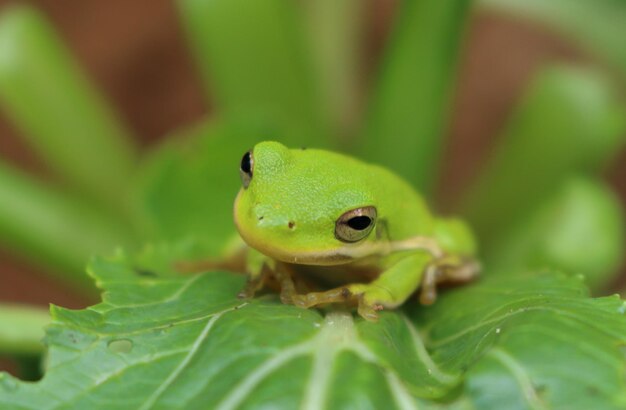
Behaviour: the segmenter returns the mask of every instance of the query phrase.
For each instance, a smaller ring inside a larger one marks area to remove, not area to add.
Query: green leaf
[[[433,307],[411,306],[407,311],[383,312],[379,323],[368,323],[336,308],[326,313],[283,305],[273,293],[243,302],[234,296],[244,284],[243,276],[216,271],[186,277],[169,273],[172,261],[185,257],[185,252],[156,246],[141,258],[155,260],[150,273],[137,269],[137,259],[120,254],[112,258],[94,260],[89,269],[104,293],[102,303],[80,312],[53,307],[52,324],[47,330],[48,359],[46,376],[38,383],[23,383],[5,374],[0,375],[0,408],[9,409],[88,408],[92,409],[213,408],[346,408],[408,408],[448,406],[503,409],[533,407],[580,409],[621,408],[626,402],[623,347],[626,343],[625,305],[618,297],[590,299],[580,279],[552,273],[491,279],[446,293]]]
[[[44,336],[44,328],[50,321],[48,312],[40,308],[10,304],[0,304],[0,354],[21,355],[41,354],[43,350],[43,346],[41,342]]]
[[[250,1],[245,0],[179,0],[179,6],[182,22],[186,29],[209,94],[215,97],[218,113],[229,115],[262,115],[285,135],[295,136],[305,145],[328,145],[329,140],[327,120],[323,114],[311,65],[308,59],[310,55],[302,28],[302,20],[295,3],[281,0]]]
[[[92,86],[45,18],[32,8],[25,6],[15,6],[3,9],[0,19],[0,102],[10,117],[19,127],[37,153],[63,178],[73,187],[104,204],[124,210],[124,190],[134,165],[133,144],[127,132]]]
[[[347,142],[354,134],[361,106],[362,94],[364,45],[363,40],[366,30],[366,18],[369,4],[360,0],[317,0],[303,2],[306,13],[306,26],[312,53],[311,59],[318,77],[320,92],[323,101],[322,106],[333,125],[334,134],[344,138]]]
[[[517,18],[522,17],[546,24],[558,30],[588,50],[618,67],[626,76],[626,49],[622,40],[626,37],[626,2],[619,0],[553,0],[549,1],[537,0],[482,0],[481,3],[496,10],[511,13]]]
[[[198,254],[221,256],[230,238],[236,235],[232,214],[234,200],[241,186],[239,167],[242,155],[272,131],[253,121],[224,121],[214,123],[203,123],[166,142],[151,154],[142,169],[136,190],[136,214],[142,221],[146,237],[159,241],[193,240],[198,248]]]
[[[369,111],[362,148],[363,157],[382,164],[394,170],[423,190],[429,190],[436,181],[440,155],[453,85],[459,45],[470,4],[469,0],[453,1],[427,0],[404,0],[397,14],[397,21],[380,72]]]
[[[413,311],[426,346],[432,351],[433,358],[444,371],[467,370],[462,398],[472,403],[474,408],[483,409],[526,408],[617,409],[626,406],[625,372],[626,360],[623,349],[626,344],[626,303],[617,296],[591,299],[581,277],[567,277],[562,274],[546,273],[490,278],[477,285],[451,292],[430,308],[416,307]]]
[[[84,273],[84,264],[93,254],[110,252],[117,246],[132,246],[134,238],[128,227],[111,216],[101,212],[96,212],[90,205],[79,199],[51,188],[0,162],[0,242],[7,248],[26,257],[43,268],[45,272],[82,289],[94,290],[92,283]]]
[[[560,187],[565,180],[576,175],[598,175],[623,144],[625,139],[626,121],[624,106],[616,96],[614,87],[605,77],[593,71],[562,66],[555,66],[540,72],[531,84],[520,104],[516,109],[500,140],[476,181],[468,190],[464,212],[478,232],[482,244],[487,248],[500,240],[511,225],[526,218],[528,213]]]
[[[600,289],[609,283],[623,259],[623,251],[626,247],[625,229],[626,225],[622,207],[618,198],[605,184],[586,178],[573,178],[564,183],[553,195],[531,212],[528,218],[517,221],[511,231],[504,234],[502,239],[485,253],[485,265],[490,273],[509,273],[515,270],[524,271],[548,266],[572,273],[581,273],[585,276],[592,289]]]

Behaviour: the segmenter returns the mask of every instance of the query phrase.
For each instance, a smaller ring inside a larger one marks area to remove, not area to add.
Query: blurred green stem
[[[468,0],[451,1],[431,0],[404,0],[397,12],[396,23],[380,73],[369,114],[362,151],[365,157],[389,167],[414,183],[419,189],[430,190],[435,182],[443,137],[445,133],[449,110],[450,97],[453,89],[459,46],[470,4]]]
[[[308,24],[308,29],[312,52],[312,59],[315,66],[323,101],[322,105],[331,121],[336,134],[343,138],[349,137],[354,133],[362,96],[360,90],[365,80],[362,69],[363,45],[363,36],[365,32],[365,20],[368,3],[361,0],[315,0],[304,2]]]
[[[532,83],[521,103],[514,112],[506,130],[477,180],[468,190],[465,206],[465,213],[473,224],[486,247],[499,241],[505,232],[561,186],[564,180],[574,175],[597,174],[622,146],[625,129],[624,106],[617,98],[612,86],[604,77],[595,72],[569,67],[552,67],[541,72]]]
[[[26,6],[15,6],[4,9],[0,19],[0,102],[36,151],[49,165],[73,187],[104,204],[124,210],[125,188],[134,165],[134,149],[132,141],[127,132],[118,122],[108,106],[93,88],[49,23],[35,10]]]
[[[116,246],[130,245],[132,236],[124,222],[95,211],[84,203],[64,195],[41,184],[0,162],[0,241],[8,248],[45,267],[47,272],[52,271],[61,279],[79,286],[84,289],[94,290],[92,281],[84,273],[85,262],[95,253],[109,252]]]
[[[44,349],[42,341],[44,334],[44,327],[50,323],[50,315],[47,309],[28,306],[8,304],[0,304],[0,353],[4,354],[25,356],[26,355],[37,355],[42,353]]]
[[[263,139],[295,138],[303,145],[327,145],[329,140],[328,131],[328,121],[325,117],[310,61],[310,53],[302,27],[302,17],[295,2],[280,0],[251,1],[247,0],[179,0],[182,21],[186,28],[203,76],[210,95],[214,96],[220,113],[228,115],[264,115],[270,126]]]

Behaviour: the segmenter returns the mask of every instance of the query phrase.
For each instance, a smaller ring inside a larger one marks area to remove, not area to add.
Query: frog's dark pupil
[[[370,226],[371,222],[371,218],[367,216],[357,216],[352,218],[347,221],[347,225],[353,229],[358,230],[363,230]]]
[[[243,157],[241,161],[241,169],[244,173],[251,174],[251,157],[250,152],[247,152]]]

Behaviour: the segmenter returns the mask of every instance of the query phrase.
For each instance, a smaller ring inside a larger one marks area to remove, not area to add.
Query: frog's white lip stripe
[[[431,254],[436,258],[443,256],[443,252],[434,239],[429,237],[421,236],[412,237],[404,240],[391,242],[372,242],[343,246],[336,249],[320,251],[312,251],[293,253],[281,248],[269,246],[265,243],[256,242],[247,238],[244,232],[240,232],[243,239],[248,245],[273,258],[287,263],[324,266],[337,265],[349,263],[361,259],[372,256],[384,256],[396,252],[414,250],[423,250]]]
[[[278,247],[274,247],[260,241],[255,241],[252,237],[248,237],[245,230],[240,226],[235,216],[234,222],[242,238],[248,245],[266,255],[284,262],[296,264],[326,266],[345,264],[371,256],[384,256],[394,252],[414,250],[423,250],[438,258],[445,254],[438,244],[432,237],[422,236],[417,236],[397,241],[385,241],[347,244],[336,249],[293,253]],[[242,191],[240,191],[235,200],[234,207],[236,211]]]

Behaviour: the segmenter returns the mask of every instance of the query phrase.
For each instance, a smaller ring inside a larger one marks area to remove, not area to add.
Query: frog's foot
[[[343,303],[351,301],[354,297],[354,295],[347,285],[343,287],[336,288],[322,292],[312,292],[305,294],[294,295],[292,300],[295,305],[304,308],[309,308],[323,304],[336,303]]]
[[[355,284],[336,288],[322,292],[313,292],[301,295],[295,295],[292,300],[295,305],[304,308],[308,308],[320,305],[334,303],[344,303],[357,302],[358,306],[357,310],[360,316],[369,321],[374,322],[378,320],[378,311],[382,310],[384,307],[382,302],[389,300],[389,293],[386,289],[375,286],[359,284]]]
[[[472,280],[480,273],[480,264],[476,261],[472,259],[448,258],[444,257],[428,265],[424,274],[421,284],[419,298],[421,304],[428,305],[434,303],[437,297],[437,293],[436,289],[438,283],[464,283]]]
[[[264,275],[260,275],[256,277],[249,277],[244,288],[236,295],[240,299],[249,299],[254,297],[255,293],[261,289],[264,285],[265,279]]]

